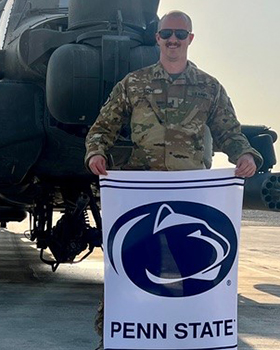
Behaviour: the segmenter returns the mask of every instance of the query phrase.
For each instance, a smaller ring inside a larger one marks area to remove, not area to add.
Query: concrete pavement
[[[59,267],[56,273],[51,272],[50,267],[43,264],[39,259],[38,251],[34,247],[22,234],[16,234],[1,228],[0,237],[0,350],[47,350],[51,349],[58,350],[93,350],[98,341],[93,329],[93,320],[99,297],[103,288],[103,271],[102,254],[98,251],[88,261],[76,266],[63,265]]]
[[[280,227],[256,226],[248,226],[243,224],[241,232],[241,237],[239,269],[239,350],[280,350]]]

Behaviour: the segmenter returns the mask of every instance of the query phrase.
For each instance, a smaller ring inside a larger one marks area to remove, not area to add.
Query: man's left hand
[[[250,177],[254,175],[256,171],[257,168],[255,163],[254,158],[251,153],[245,153],[247,154],[243,154],[238,160],[236,166],[235,174],[236,176],[245,177]]]

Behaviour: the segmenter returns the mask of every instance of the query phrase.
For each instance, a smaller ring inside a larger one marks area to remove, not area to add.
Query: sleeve
[[[241,131],[241,126],[236,117],[234,109],[230,100],[226,93],[225,89],[219,84],[217,87],[217,94],[209,117],[207,123],[210,129],[215,144],[218,149],[227,154],[230,162],[236,164],[237,161],[243,154],[248,153],[252,154],[256,163],[258,170],[262,165],[263,161],[262,157],[258,151],[252,148],[246,136]]]
[[[108,99],[100,110],[100,113],[95,122],[91,127],[87,135],[85,143],[86,147],[85,164],[88,168],[88,162],[93,155],[103,155],[106,159],[106,151],[111,147],[112,147],[119,134],[123,124],[128,121],[126,120],[130,110],[130,104],[128,99],[123,80],[114,87]]]

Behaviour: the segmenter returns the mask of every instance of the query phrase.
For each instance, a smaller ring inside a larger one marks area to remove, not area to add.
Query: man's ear
[[[158,46],[159,44],[160,37],[158,33],[156,33],[155,36]]]
[[[189,35],[189,39],[188,37],[189,41],[189,44],[191,44],[194,38],[194,34],[192,33],[190,34]]]

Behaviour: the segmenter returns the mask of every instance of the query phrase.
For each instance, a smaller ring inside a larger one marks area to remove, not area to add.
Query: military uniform
[[[259,168],[262,163],[262,156],[250,146],[249,142],[242,133],[231,102],[224,89],[218,81],[189,62],[185,70],[174,81],[159,62],[158,63],[129,74],[115,86],[107,102],[102,108],[99,116],[89,132],[86,141],[87,152],[85,160],[87,165],[91,156],[99,154],[105,156],[107,151],[113,146],[118,137],[123,125],[129,125],[131,129],[131,137],[133,144],[132,153],[127,163],[123,165],[121,169],[148,170],[177,170],[200,169],[205,168],[204,153],[204,142],[205,126],[209,127],[214,143],[218,149],[227,154],[230,162],[235,163],[240,156],[246,153],[252,153]]]

